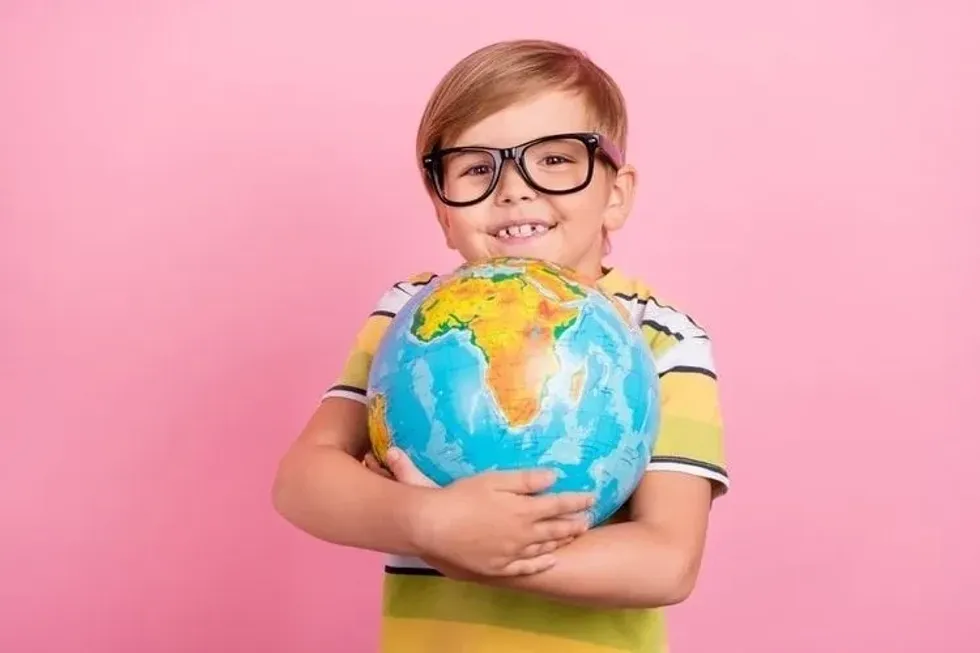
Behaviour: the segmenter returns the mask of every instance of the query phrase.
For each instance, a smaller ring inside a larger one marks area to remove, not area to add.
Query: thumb
[[[435,483],[419,471],[408,455],[396,448],[390,448],[386,457],[386,462],[388,467],[395,479],[406,484],[424,487],[438,487]]]
[[[521,470],[501,472],[497,473],[494,485],[500,490],[523,494],[532,494],[543,491],[553,485],[557,478],[554,472],[544,469],[527,469]]]

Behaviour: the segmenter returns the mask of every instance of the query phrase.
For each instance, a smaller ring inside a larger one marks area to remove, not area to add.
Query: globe
[[[368,427],[373,453],[381,462],[392,444],[406,453],[422,473],[441,486],[485,471],[547,468],[556,471],[557,480],[547,492],[586,491],[596,496],[588,515],[590,527],[607,520],[630,498],[645,471],[659,428],[659,382],[651,351],[620,303],[567,269],[536,259],[499,258],[465,265],[425,286],[397,313],[380,342],[370,369],[368,387]]]

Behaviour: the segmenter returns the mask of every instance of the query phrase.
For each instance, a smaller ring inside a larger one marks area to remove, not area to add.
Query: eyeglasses
[[[520,175],[531,188],[544,194],[559,195],[575,193],[587,187],[591,182],[594,174],[596,154],[600,154],[617,171],[623,164],[623,157],[619,149],[604,135],[590,133],[565,133],[541,137],[510,148],[496,148],[471,146],[436,149],[422,158],[422,164],[440,200],[449,206],[464,207],[477,204],[489,197],[499,183],[503,166],[508,159],[513,160]]]

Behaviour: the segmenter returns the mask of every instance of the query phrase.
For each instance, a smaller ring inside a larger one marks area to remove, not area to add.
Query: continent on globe
[[[452,301],[446,301],[445,293],[432,293],[416,310],[411,332],[420,340],[427,343],[451,330],[464,331],[482,354],[488,366],[486,378],[489,389],[509,423],[516,427],[528,425],[539,412],[545,383],[558,371],[559,361],[554,349],[555,342],[578,317],[579,312],[572,300],[585,298],[585,292],[578,286],[565,282],[551,267],[526,265],[522,273],[501,270],[491,276],[464,276],[454,281],[448,290],[453,294]],[[522,365],[523,360],[535,360],[535,365]]]
[[[368,431],[373,453],[378,461],[383,463],[386,459],[388,450],[392,444],[385,416],[387,410],[385,395],[379,393],[374,396],[373,400],[369,402],[368,419]]]
[[[542,467],[555,468],[559,478],[550,491],[589,491],[597,494],[592,523],[604,521],[629,498],[644,473],[659,428],[659,382],[650,350],[620,303],[562,267],[535,259],[503,258],[465,265],[425,286],[406,304],[389,325],[372,363],[368,387],[368,426],[373,450],[380,461],[392,443],[405,451],[424,474],[441,485],[482,471]]]

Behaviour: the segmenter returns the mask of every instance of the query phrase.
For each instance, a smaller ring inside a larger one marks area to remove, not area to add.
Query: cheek
[[[573,195],[554,197],[552,203],[555,211],[564,221],[574,224],[586,225],[590,223],[601,224],[607,197],[601,188],[590,187],[584,191]]]
[[[464,233],[475,230],[480,225],[485,223],[485,217],[486,209],[481,205],[473,207],[457,208],[447,208],[444,212],[445,220],[447,221],[448,229],[453,233]]]

